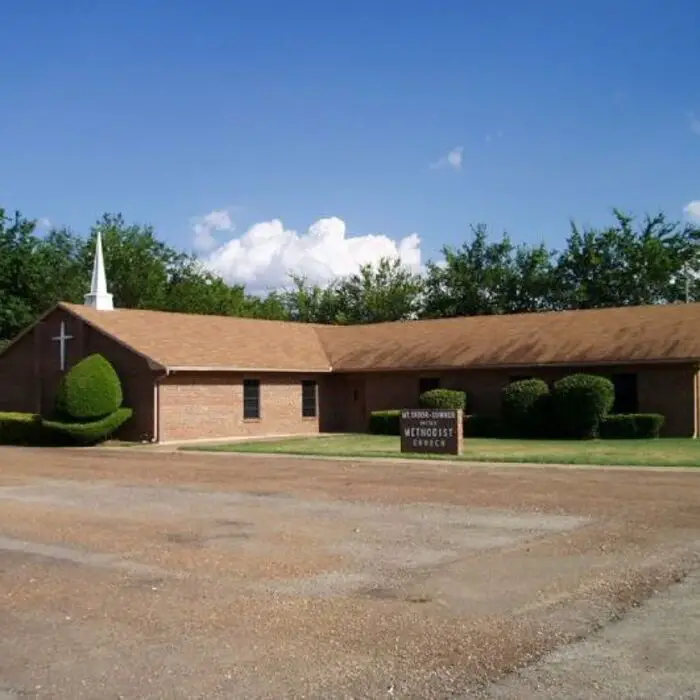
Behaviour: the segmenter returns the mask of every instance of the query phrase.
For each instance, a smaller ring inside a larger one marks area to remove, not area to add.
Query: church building
[[[697,437],[700,432],[700,303],[397,322],[358,326],[333,326],[114,308],[106,281],[101,239],[98,235],[90,290],[83,305],[59,303],[16,337],[0,355],[0,411],[50,412],[60,376],[83,357],[98,352],[111,361],[122,379],[125,405],[134,409],[134,416],[123,428],[122,438],[161,442],[367,430],[369,413],[374,410],[416,407],[421,392],[437,386],[467,391],[467,413],[497,416],[502,388],[515,379],[535,376],[550,382],[580,370],[610,377],[616,386],[616,412],[657,412],[666,416],[664,435]]]

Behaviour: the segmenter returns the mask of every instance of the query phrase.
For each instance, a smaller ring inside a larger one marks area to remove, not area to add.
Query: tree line
[[[194,254],[179,251],[158,239],[152,226],[128,224],[120,214],[105,214],[85,237],[63,227],[39,236],[36,221],[0,208],[0,342],[11,338],[59,300],[81,304],[89,284],[96,231],[102,232],[110,290],[118,307],[339,324],[371,323],[416,318],[432,318],[681,302],[700,297],[700,284],[691,273],[696,267],[700,227],[668,219],[663,213],[638,220],[615,209],[610,225],[600,228],[581,228],[572,222],[561,251],[541,245],[515,244],[507,233],[494,238],[485,225],[474,226],[460,247],[443,246],[441,262],[428,262],[424,274],[413,273],[396,260],[383,259],[327,286],[319,286],[291,271],[287,288],[264,295],[249,294],[242,285],[230,285],[204,267]]]

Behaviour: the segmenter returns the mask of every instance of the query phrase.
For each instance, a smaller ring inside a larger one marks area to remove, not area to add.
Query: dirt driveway
[[[136,451],[58,451],[3,448],[0,459],[0,698],[435,698],[505,691],[490,681],[596,629],[697,567],[700,538],[700,473],[469,467],[419,464],[377,464],[250,456]]]

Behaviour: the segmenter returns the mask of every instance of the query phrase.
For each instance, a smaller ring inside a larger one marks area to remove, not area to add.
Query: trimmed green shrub
[[[420,395],[419,400],[419,404],[421,408],[441,409],[459,409],[464,411],[466,407],[466,393],[463,391],[447,389],[438,389],[440,388],[427,391]]]
[[[40,419],[36,414],[28,413],[6,412],[8,413],[0,413],[0,444],[5,445],[29,446],[41,444],[41,423]]]
[[[79,421],[92,421],[111,415],[121,407],[123,398],[120,380],[112,364],[99,354],[93,354],[80,361],[62,378],[57,391],[55,403],[56,416],[60,418],[69,418]]]
[[[587,439],[594,438],[598,435],[600,423],[613,406],[615,395],[613,383],[605,377],[581,373],[576,373],[555,382],[552,393],[552,415],[556,420],[559,437],[579,439]]]
[[[511,383],[503,389],[501,399],[501,411],[504,427],[508,434],[514,437],[541,437],[545,432],[547,422],[550,393],[547,383],[540,379],[533,378],[520,380]]]
[[[67,445],[78,445],[85,446],[98,444],[106,440],[121,427],[132,417],[133,411],[129,408],[119,408],[109,415],[90,422],[66,422],[51,420],[42,420],[41,425],[52,444]]]
[[[464,416],[463,425],[463,433],[464,437],[481,438],[493,438],[500,437],[502,433],[502,427],[500,419],[490,416],[484,416],[476,414]]]
[[[606,416],[601,422],[599,432],[601,439],[647,439],[658,438],[666,418],[660,414],[639,414],[615,414]]]
[[[384,435],[400,435],[400,410],[385,410],[383,411],[375,411],[370,413],[369,426],[369,431],[371,434]]]

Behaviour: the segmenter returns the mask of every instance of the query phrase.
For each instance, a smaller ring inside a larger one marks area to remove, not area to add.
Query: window
[[[613,383],[615,390],[615,399],[611,413],[635,413],[639,411],[638,399],[637,374],[630,373],[612,375],[610,378]]]
[[[419,379],[419,395],[431,390],[438,389],[440,386],[440,377],[423,377]]]
[[[244,379],[243,384],[243,419],[260,419],[260,381],[257,379]]]
[[[314,418],[317,414],[317,385],[315,380],[302,380],[302,417],[307,418]]]

